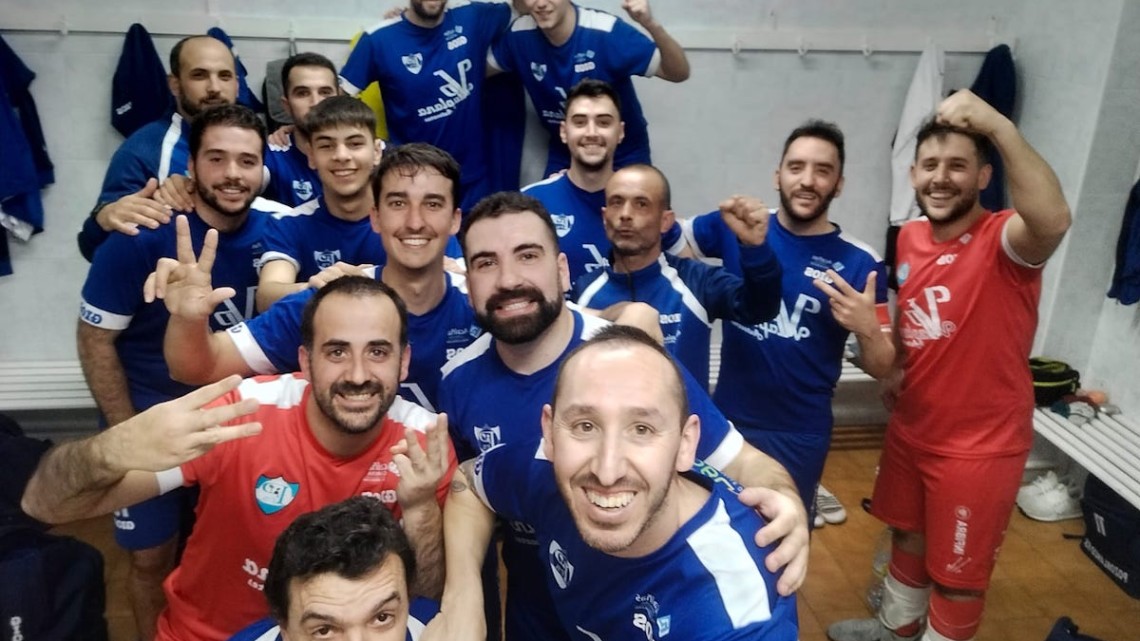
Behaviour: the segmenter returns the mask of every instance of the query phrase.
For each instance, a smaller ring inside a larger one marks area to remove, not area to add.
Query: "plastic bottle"
[[[866,601],[872,612],[877,613],[881,605],[885,578],[888,570],[891,554],[893,531],[889,527],[884,529],[877,539],[872,564],[872,575],[870,584],[867,589],[865,595]]]

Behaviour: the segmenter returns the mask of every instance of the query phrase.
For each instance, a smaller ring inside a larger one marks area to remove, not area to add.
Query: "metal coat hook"
[[[290,20],[287,35],[290,47],[295,47],[296,41],[296,25],[294,20]]]
[[[59,26],[60,35],[64,37],[69,36],[70,26],[66,14],[61,16]]]
[[[737,57],[740,55],[742,48],[742,44],[740,38],[737,34],[733,34],[731,49],[732,54]]]
[[[864,35],[862,44],[861,51],[864,57],[869,58],[874,51],[869,42],[868,36]]]
[[[797,44],[797,52],[800,57],[805,56],[808,52],[808,48],[805,41],[804,37],[802,35],[798,37]]]

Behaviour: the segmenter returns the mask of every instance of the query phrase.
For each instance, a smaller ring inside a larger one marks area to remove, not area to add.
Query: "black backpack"
[[[105,589],[103,579],[103,559],[99,550],[86,543],[73,538],[48,534],[45,526],[22,512],[19,504],[25,487],[41,457],[50,448],[50,442],[27,438],[16,423],[4,415],[0,415],[0,558],[0,641],[107,641],[108,633],[105,618]]]
[[[1033,379],[1035,404],[1040,407],[1048,407],[1068,395],[1074,394],[1080,388],[1080,375],[1078,371],[1061,361],[1043,357],[1031,357],[1029,363]]]

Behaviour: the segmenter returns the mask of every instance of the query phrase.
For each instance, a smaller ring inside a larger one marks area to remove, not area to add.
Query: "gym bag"
[[[1029,363],[1033,381],[1036,406],[1047,407],[1060,400],[1067,395],[1074,394],[1080,386],[1080,376],[1078,371],[1061,361],[1043,357],[1031,357]]]
[[[1130,596],[1140,599],[1140,511],[1090,473],[1086,480],[1082,502],[1086,531],[1081,543],[1081,550]]]

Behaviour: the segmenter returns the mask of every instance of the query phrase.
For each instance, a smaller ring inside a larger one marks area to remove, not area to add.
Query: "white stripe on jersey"
[[[712,453],[703,459],[707,463],[720,470],[725,469],[738,455],[744,447],[744,440],[742,435],[735,427],[730,420],[728,431],[723,439]]]
[[[183,119],[181,115],[176,112],[171,119],[171,123],[166,132],[163,138],[161,146],[159,167],[156,178],[159,184],[160,184],[169,176],[172,156],[174,148],[182,136],[182,126]]]
[[[387,413],[387,417],[421,433],[425,433],[428,427],[435,425],[437,414],[399,396],[396,396],[391,407]]]
[[[267,251],[261,255],[257,262],[257,270],[259,274],[262,268],[267,264],[273,261],[283,260],[293,266],[294,270],[299,272],[301,268],[299,261],[291,256],[279,251]]]
[[[523,187],[520,191],[525,194],[529,190],[538,186],[541,186],[553,183],[563,178],[563,174],[557,174],[536,182],[535,182]]]
[[[288,374],[269,380],[260,380],[249,378],[242,381],[238,388],[240,395],[244,398],[255,398],[263,405],[273,405],[281,409],[287,409],[297,406],[302,401],[304,390],[309,385],[307,381],[295,374]]]
[[[113,313],[96,307],[87,302],[85,299],[81,299],[80,319],[90,325],[103,329],[120,331],[127,329],[131,322],[133,315],[125,315]]]
[[[538,28],[534,19],[529,15],[525,15],[520,17],[512,23],[510,29],[512,32],[519,31],[530,31]],[[583,10],[579,7],[579,14]],[[492,56],[489,60],[493,60]],[[495,67],[500,69],[500,67]]]
[[[1007,219],[1003,225],[1001,233],[1001,246],[1009,259],[1020,266],[1032,269],[1042,269],[1046,263],[1046,261],[1036,264],[1029,263],[1017,255],[1015,251],[1009,243],[1008,234],[1009,223],[1013,216]]]
[[[489,333],[485,332],[477,339],[446,362],[441,369],[442,378],[446,378],[450,373],[459,367],[480,357],[490,349],[492,337]]]
[[[752,541],[744,541],[739,533],[731,527],[730,520],[722,500],[718,500],[714,515],[687,538],[688,545],[714,580],[726,612],[736,630],[750,624],[771,619],[771,613],[768,603],[767,585],[746,546],[753,545]]]
[[[588,286],[582,292],[578,297],[577,303],[584,307],[588,307],[593,297],[605,286],[609,283],[609,277],[608,273],[604,272]]]
[[[577,7],[578,11],[578,25],[583,28],[588,29],[606,32],[612,32],[618,17],[611,14],[587,8]]]
[[[278,219],[299,216],[312,216],[319,206],[319,199],[313,199],[293,208],[289,208],[282,211],[276,208],[267,211],[271,211],[272,218]],[[262,199],[262,203],[271,203],[275,205],[280,204],[273,201]]]
[[[279,202],[259,196],[254,199],[251,205],[250,209],[260,211],[270,215],[274,215],[287,212],[293,209],[289,206]],[[264,172],[266,176],[265,180],[268,181],[268,169],[265,167]],[[304,203],[301,207],[305,207],[308,203]],[[316,199],[309,202],[316,203]]]
[[[839,236],[840,239],[863,251],[872,257],[875,262],[883,262],[882,257],[870,245],[859,239],[841,230]]]
[[[226,334],[232,340],[240,355],[253,372],[257,374],[270,374],[277,373],[277,369],[256,340],[246,323],[243,322],[226,330]]]
[[[655,49],[650,61],[643,75],[645,77],[652,77],[656,76],[660,68],[661,58],[661,54],[659,49]]]
[[[662,275],[666,277],[672,288],[676,291],[681,294],[682,303],[707,326],[711,328],[711,323],[707,312],[698,299],[680,277],[676,269],[666,262],[664,255],[660,255],[658,259],[661,265]]]

